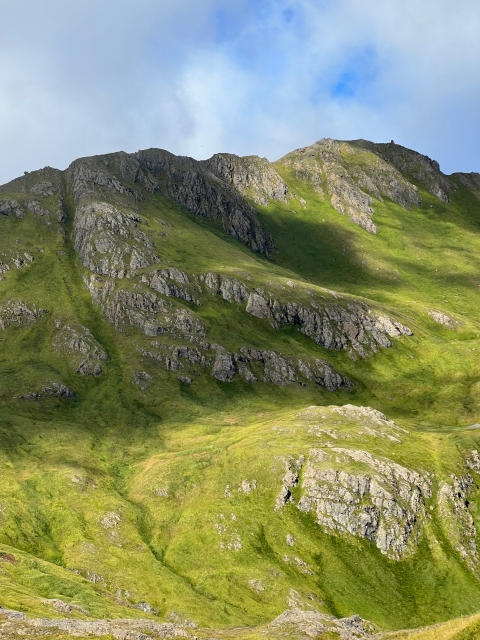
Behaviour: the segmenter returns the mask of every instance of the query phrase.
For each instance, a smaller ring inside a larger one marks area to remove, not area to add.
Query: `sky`
[[[130,152],[154,146],[202,160],[217,152],[259,155],[273,161],[292,150],[324,138],[349,139],[363,138],[379,142],[392,140],[438,160],[444,172],[480,171],[480,6],[479,0],[250,0],[18,0],[0,2],[0,184],[46,165],[63,169],[79,157],[124,150]]]

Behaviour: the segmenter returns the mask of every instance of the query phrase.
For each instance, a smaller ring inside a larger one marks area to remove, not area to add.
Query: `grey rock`
[[[372,219],[374,198],[382,202],[385,197],[407,209],[422,203],[416,186],[410,183],[394,165],[378,155],[373,149],[368,163],[363,160],[358,150],[358,142],[343,142],[327,139],[288,154],[277,162],[294,168],[297,178],[310,182],[315,191],[323,197],[328,191],[334,208],[370,233],[377,233],[377,228]]]
[[[72,358],[75,362],[76,370],[80,375],[98,377],[104,371],[101,362],[108,361],[108,356],[106,352],[96,340],[90,330],[80,325],[63,325],[59,320],[55,320],[55,325],[58,332],[53,341],[52,348],[56,351],[64,353]]]
[[[470,569],[479,575],[478,564],[479,560],[477,542],[477,532],[472,514],[470,513],[468,496],[476,484],[470,474],[461,477],[451,474],[452,483],[442,482],[438,494],[438,505],[446,534],[453,546],[460,554]]]
[[[302,496],[297,507],[304,512],[315,512],[317,523],[327,531],[331,529],[369,540],[377,545],[382,553],[399,560],[412,550],[419,537],[421,524],[426,516],[425,500],[431,497],[432,477],[428,474],[410,470],[390,460],[377,458],[366,451],[332,448],[328,451],[311,449],[303,475]],[[350,460],[355,462],[357,467],[364,468],[364,472],[351,473],[331,466],[337,462],[345,464]]]
[[[232,186],[244,196],[251,199],[257,204],[266,206],[270,200],[276,201],[287,202],[288,194],[288,189],[287,185],[267,159],[256,156],[241,157],[231,154],[215,154],[208,160],[198,163],[226,183]]]
[[[217,351],[217,355],[213,366],[212,375],[215,378],[223,382],[232,382],[236,374],[236,368],[232,354],[222,349]]]
[[[236,279],[227,277],[212,273],[207,273],[200,277],[200,280],[205,283],[206,287],[216,294],[220,296],[225,300],[230,302],[234,301],[239,304],[246,300],[249,295],[248,290],[244,283]]]
[[[46,197],[54,195],[58,190],[52,182],[39,182],[34,185],[30,190],[30,192],[37,196],[42,196]]]
[[[456,184],[441,172],[439,164],[434,160],[417,152],[406,148],[393,142],[387,143],[374,143],[363,140],[356,140],[348,144],[373,151],[379,157],[395,167],[403,174],[416,180],[425,186],[429,192],[444,202],[448,203],[456,188]]]
[[[76,397],[72,390],[62,383],[57,381],[52,381],[41,387],[41,396],[48,396],[66,399],[72,399]]]
[[[148,283],[150,287],[163,295],[180,299],[189,302],[193,302],[200,306],[200,301],[193,296],[189,289],[189,280],[187,275],[181,270],[172,268],[149,272]],[[180,283],[175,285],[173,282]]]
[[[144,268],[158,261],[158,257],[155,253],[155,245],[147,235],[136,226],[143,221],[133,212],[125,213],[105,201],[86,204],[81,204],[76,209],[74,223],[74,246],[80,257],[83,265],[92,272],[102,275],[121,279],[127,276],[134,276],[138,268]]]
[[[296,302],[283,303],[278,301],[269,294],[259,289],[249,295],[246,309],[247,313],[263,319],[269,319],[275,326],[280,327],[288,324],[297,326],[303,334],[313,339],[316,343],[329,349],[340,350],[350,349],[362,357],[366,357],[371,351],[376,352],[379,347],[392,347],[389,337],[399,337],[405,335],[413,335],[410,329],[386,316],[375,316],[363,303],[352,303],[320,306],[315,303],[316,309],[304,307]]]
[[[357,615],[347,618],[339,619],[329,615],[320,613],[314,610],[289,609],[275,619],[269,626],[271,631],[281,631],[282,635],[286,633],[296,635],[291,637],[322,637],[326,634],[346,640],[361,640],[372,637],[376,630],[373,624],[364,620]]]
[[[25,327],[29,327],[36,323],[44,314],[48,313],[48,311],[37,307],[33,304],[20,300],[9,300],[0,305],[0,330],[5,330],[8,326]]]
[[[191,378],[187,376],[179,376],[179,381],[184,384],[192,384],[192,382],[193,382]]]
[[[144,371],[134,371],[132,375],[132,384],[139,387],[143,391],[148,389],[153,379],[151,375]]]
[[[286,457],[284,460],[285,473],[282,480],[282,486],[276,500],[274,508],[276,512],[280,510],[288,503],[293,503],[293,498],[291,490],[298,485],[299,479],[299,474],[303,466],[305,458],[302,454],[298,459],[291,456]]]
[[[5,201],[0,201],[0,214],[6,216],[14,216],[18,218],[24,218],[26,214],[25,211],[18,201],[14,200],[7,200]]]
[[[149,170],[158,182],[158,190],[191,212],[213,222],[234,238],[248,245],[255,252],[270,254],[274,248],[273,240],[258,221],[256,210],[231,186],[215,176],[201,163],[187,157],[178,157],[160,149],[150,149],[133,154],[143,168]]]

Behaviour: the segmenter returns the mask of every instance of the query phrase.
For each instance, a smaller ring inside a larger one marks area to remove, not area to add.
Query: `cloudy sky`
[[[64,168],[76,157],[121,150],[159,147],[201,159],[219,151],[266,156],[273,160],[294,149],[327,136],[340,139],[364,138],[376,141],[394,140],[439,160],[444,171],[480,171],[480,2],[474,0],[252,0],[3,0],[0,5],[0,183],[46,165]]]

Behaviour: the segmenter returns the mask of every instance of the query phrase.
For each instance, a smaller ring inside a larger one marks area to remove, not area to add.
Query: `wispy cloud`
[[[20,0],[0,6],[0,146],[0,183],[46,164],[63,168],[76,157],[122,149],[129,151],[157,145],[177,153],[204,157],[221,150],[241,154],[256,153],[273,159],[294,148],[326,136],[346,139],[359,137],[397,141],[437,158],[445,170],[480,170],[480,73],[480,6],[477,1],[415,0],[262,0],[136,0],[79,0],[74,2]]]

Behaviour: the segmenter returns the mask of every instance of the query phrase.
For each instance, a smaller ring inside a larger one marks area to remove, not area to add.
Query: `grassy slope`
[[[285,299],[302,297],[302,277],[310,287],[326,287],[380,302],[416,333],[368,360],[353,363],[342,353],[328,353],[291,329],[276,333],[235,306],[218,299],[198,310],[212,338],[235,350],[241,344],[268,347],[284,353],[326,357],[358,382],[355,394],[331,394],[315,388],[280,388],[270,385],[223,384],[204,375],[187,388],[175,376],[140,361],[135,346],[149,341],[130,330],[119,335],[100,315],[81,286],[82,269],[69,242],[65,246],[34,217],[2,220],[2,248],[11,247],[16,240],[36,257],[33,265],[9,272],[0,286],[0,299],[25,298],[51,311],[31,329],[2,331],[0,372],[2,467],[0,540],[18,559],[17,564],[0,564],[1,604],[35,613],[50,611],[40,599],[58,597],[86,607],[96,616],[145,615],[128,604],[147,600],[165,616],[176,610],[204,625],[259,624],[283,611],[290,589],[315,596],[321,609],[341,616],[358,613],[385,628],[413,627],[470,613],[480,608],[480,587],[445,539],[437,515],[428,526],[416,557],[400,563],[389,561],[370,545],[323,534],[311,519],[292,508],[279,515],[271,511],[282,473],[274,457],[307,450],[318,441],[296,425],[295,410],[313,404],[351,403],[375,406],[413,431],[401,449],[384,442],[368,442],[368,449],[415,468],[426,468],[445,478],[462,467],[462,450],[478,447],[479,436],[460,427],[478,420],[478,328],[477,313],[480,203],[462,188],[448,207],[423,192],[425,207],[408,212],[390,203],[375,205],[379,235],[371,237],[332,209],[311,190],[285,173],[289,184],[308,206],[272,204],[260,214],[279,246],[273,265],[158,197],[143,208],[163,261],[191,273],[218,272],[241,278],[248,274],[253,284],[275,291]],[[98,380],[79,378],[69,362],[51,350],[54,317],[87,325],[110,355],[105,374]],[[67,403],[53,399],[31,404],[15,397],[51,378],[64,381],[77,391],[77,400]],[[315,573],[309,577],[283,562],[286,533],[293,533],[299,542],[296,551]],[[220,513],[228,522],[228,532],[241,537],[244,546],[239,552],[222,551],[214,524],[223,523]],[[452,315],[462,323],[455,332],[435,324],[425,313],[434,307]],[[148,370],[156,379],[144,396],[130,384],[133,369]],[[260,489],[247,497],[236,490],[241,480],[255,477]],[[106,531],[99,522],[111,510],[122,517],[120,526]],[[73,568],[100,573],[106,581],[95,585],[72,572]],[[264,581],[266,590],[258,594],[248,586],[251,579]],[[226,483],[236,488],[231,502],[222,497]],[[296,432],[285,437],[272,428],[279,425]],[[170,497],[155,496],[156,490],[167,487]],[[366,447],[364,436],[347,444]],[[284,284],[291,278],[298,283],[294,291]],[[83,482],[71,483],[73,474]]]

